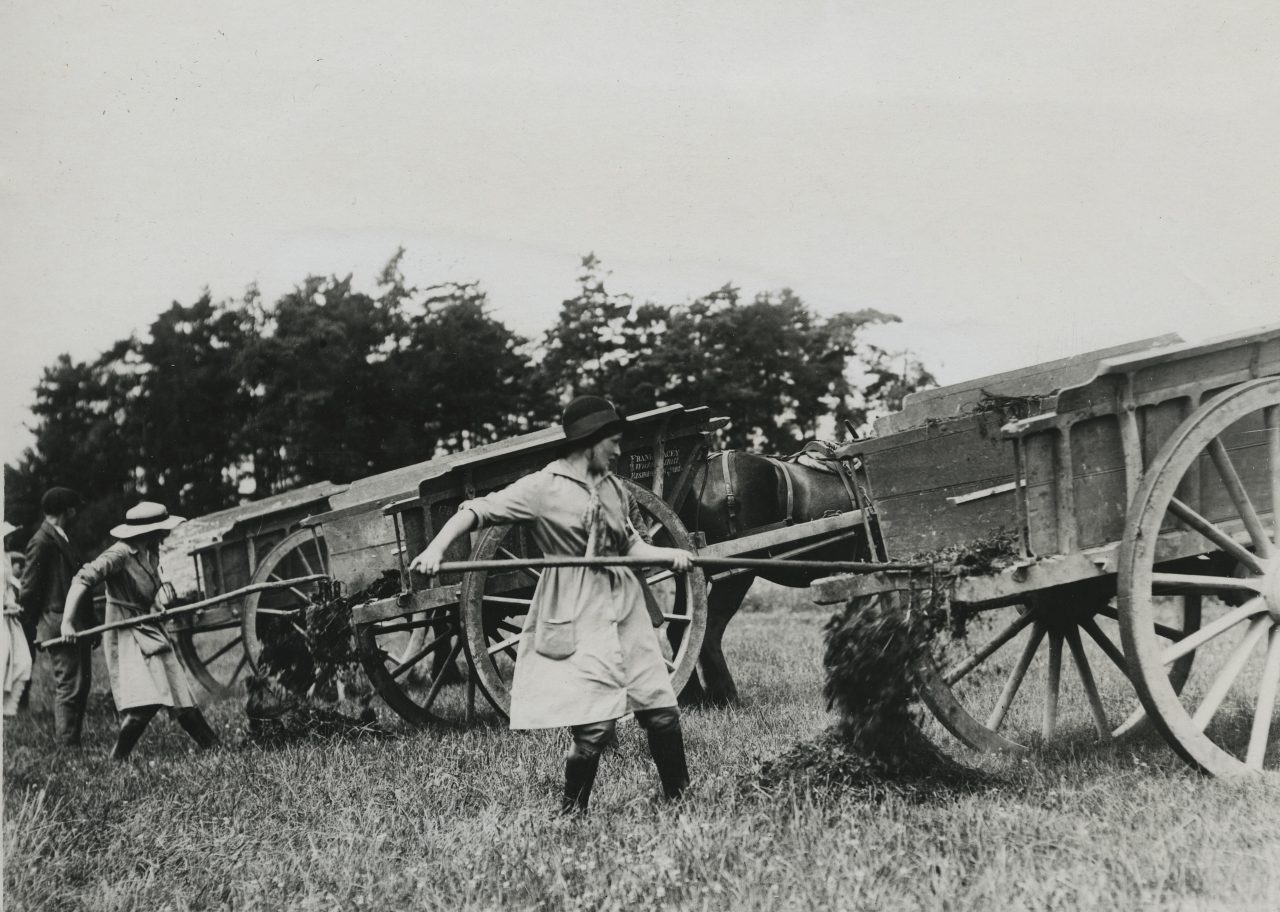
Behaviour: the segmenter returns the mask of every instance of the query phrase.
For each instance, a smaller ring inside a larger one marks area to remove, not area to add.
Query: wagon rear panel
[[[1011,445],[1000,435],[1001,415],[990,413],[944,421],[870,441],[863,453],[864,477],[878,516],[880,530],[890,559],[900,559],[1000,533],[1016,534],[1017,514],[1011,484],[1015,476]]]

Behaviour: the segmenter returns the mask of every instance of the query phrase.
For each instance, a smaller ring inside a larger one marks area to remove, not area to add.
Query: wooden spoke
[[[974,653],[952,669],[944,674],[943,679],[947,685],[952,686],[992,655],[1013,638],[1022,630],[1036,619],[1035,612],[1029,611],[1022,614]]]
[[[509,632],[521,632],[523,627],[504,620],[493,621],[492,623],[495,628],[505,630]]]
[[[1092,618],[1088,618],[1080,624],[1081,629],[1085,630],[1124,675],[1129,676],[1128,666],[1120,649],[1101,629]]]
[[[664,662],[667,667],[669,671],[675,671],[676,667],[675,663],[668,659],[664,655]]]
[[[1021,656],[1010,675],[996,705],[986,723],[986,727],[994,731],[998,731],[1018,691],[1037,650],[1046,632],[1046,626],[1038,621],[1034,626]]]
[[[243,642],[243,636],[238,636],[219,649],[205,660],[205,664],[210,664]]]
[[[229,678],[230,681],[234,682],[238,677],[248,663],[248,656],[245,652],[241,657],[234,671]]]
[[[664,570],[650,577],[646,577],[646,582],[651,586],[665,581],[674,577],[675,576],[675,572],[671,570]]]
[[[1280,406],[1272,406],[1264,410],[1264,418],[1267,430],[1268,449],[1270,470],[1270,485],[1272,517],[1272,525],[1276,543],[1280,545]]]
[[[423,708],[429,711],[445,681],[463,647],[462,638],[458,637],[457,641],[442,666],[439,668],[423,704]]]
[[[1200,646],[1238,624],[1266,610],[1265,602],[1260,598],[1255,598],[1204,626],[1194,633],[1182,638],[1162,653],[1161,658],[1163,664],[1167,665],[1192,652]]]
[[[310,601],[309,595],[290,585],[289,590],[305,603]]]
[[[1070,626],[1065,635],[1092,713],[1100,739],[1110,741],[1110,728],[1091,668],[1083,648],[1078,629]]]
[[[295,617],[303,610],[298,608],[292,609],[279,609],[258,607],[257,614],[265,616],[291,617]]]
[[[1208,451],[1233,503],[1243,522],[1259,554],[1265,557],[1270,557],[1274,551],[1273,545],[1262,524],[1251,500],[1220,437],[1214,439],[1209,444]]]
[[[693,618],[687,615],[679,614],[665,613],[661,616],[667,621],[672,622],[689,623],[693,621]]]
[[[1182,521],[1254,572],[1260,574],[1265,571],[1258,558],[1209,520],[1177,498],[1172,498],[1169,509]]]
[[[295,622],[291,620],[290,624],[293,629],[301,636],[305,639],[306,635],[306,630],[301,626]]]
[[[1175,641],[1181,641],[1186,635],[1186,631],[1163,624],[1155,623],[1151,629],[1157,634],[1167,639],[1171,639]],[[1108,606],[1097,610],[1096,614],[1115,620],[1119,620],[1119,613],[1115,609]]]
[[[508,650],[523,639],[524,633],[520,632],[512,636],[495,644],[487,649],[488,655],[494,655],[504,650]]]
[[[1269,626],[1269,617],[1260,617],[1253,620],[1249,629],[1218,674],[1192,718],[1193,724],[1202,731],[1215,714],[1242,670],[1254,648],[1266,633]]]
[[[428,655],[436,651],[449,642],[454,637],[451,631],[438,635],[425,646],[395,666],[390,673],[392,680],[397,679]]]
[[[316,572],[307,558],[305,551],[307,546],[303,545],[297,548],[295,552],[305,567],[307,575],[314,575]]]
[[[541,571],[526,566],[522,566],[517,569],[527,574],[535,579],[540,579],[542,575]],[[500,554],[509,559],[518,561],[523,559],[506,548],[501,546],[497,549]]]
[[[1266,662],[1262,676],[1246,759],[1246,764],[1256,769],[1262,769],[1269,737],[1280,679],[1280,627],[1272,626],[1270,630]]]
[[[1049,635],[1050,648],[1049,659],[1046,669],[1046,690],[1042,731],[1042,736],[1046,741],[1052,738],[1056,729],[1060,686],[1062,649],[1063,639],[1062,634],[1052,630]]]
[[[501,604],[512,604],[524,606],[526,608],[532,604],[532,599],[527,599],[512,597],[486,595],[482,598],[484,602],[493,602]]]
[[[1212,594],[1235,591],[1257,594],[1259,590],[1259,584],[1256,580],[1205,575],[1155,572],[1152,576],[1152,595],[1166,595],[1190,593],[1201,593]]]

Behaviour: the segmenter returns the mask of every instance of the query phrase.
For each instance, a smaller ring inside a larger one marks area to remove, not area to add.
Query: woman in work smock
[[[586,811],[603,747],[612,739],[616,720],[630,712],[645,729],[666,798],[677,798],[689,784],[677,702],[639,580],[629,567],[548,567],[540,577],[525,624],[526,635],[519,644],[511,692],[510,723],[511,729],[571,728],[573,743],[566,757],[563,812]],[[682,572],[689,568],[692,555],[683,550],[654,546],[642,540],[629,519],[629,495],[609,469],[619,453],[624,422],[606,399],[584,395],[572,401],[564,411],[565,456],[495,493],[465,502],[412,563],[412,569],[429,574],[438,572],[447,548],[456,538],[478,527],[512,523],[528,523],[545,556],[624,556],[648,558]]]
[[[155,622],[103,632],[103,645],[113,697],[122,722],[111,758],[121,760],[127,757],[157,711],[165,706],[202,749],[214,745],[218,740],[197,706],[185,672],[163,626]],[[126,521],[110,530],[117,541],[75,575],[66,598],[60,634],[71,642],[77,636],[73,618],[85,594],[98,584],[106,583],[106,622],[152,613],[162,586],[159,571],[159,544],[184,519],[169,515],[163,505],[143,501],[126,512]]]

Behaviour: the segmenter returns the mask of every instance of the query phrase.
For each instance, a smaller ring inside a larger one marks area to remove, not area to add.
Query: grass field
[[[272,751],[243,743],[242,707],[232,700],[208,708],[226,743],[216,752],[196,755],[176,725],[158,717],[130,762],[116,766],[106,759],[115,731],[109,696],[96,697],[83,750],[62,754],[53,748],[49,713],[6,720],[4,735],[4,881],[7,909],[654,909],[1280,909],[1280,777],[1274,774],[1243,782],[1212,781],[1194,774],[1156,737],[1107,748],[1091,744],[1087,729],[1025,759],[961,757],[995,775],[1000,783],[967,793],[834,794],[796,788],[765,796],[738,788],[757,763],[820,731],[827,722],[820,699],[822,627],[829,614],[790,597],[790,608],[761,607],[779,600],[756,597],[730,628],[726,644],[744,700],[735,710],[690,710],[684,721],[695,785],[685,802],[674,806],[655,801],[657,782],[639,729],[624,723],[618,750],[605,758],[589,818],[566,820],[552,814],[565,743],[562,733],[515,734],[490,725],[446,734],[408,730],[384,713],[391,737],[375,741],[313,741]]]

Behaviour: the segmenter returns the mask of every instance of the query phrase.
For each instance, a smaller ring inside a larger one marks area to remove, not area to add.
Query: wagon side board
[[[1280,330],[1278,326],[1195,345],[1181,345],[1107,360],[1089,382],[1061,391],[1054,411],[1009,423],[1004,432],[1020,448],[1025,464],[1026,502],[1023,520],[1030,554],[1068,553],[1106,546],[1122,539],[1129,505],[1154,455],[1188,417],[1216,394],[1249,379],[1280,374]],[[1222,439],[1249,492],[1265,493],[1269,487],[1261,428],[1240,425]],[[1179,498],[1211,520],[1231,528],[1235,511],[1228,495],[1206,462],[1201,471],[1191,474],[1179,492]],[[1202,539],[1188,543],[1188,555],[1207,550]]]
[[[890,559],[900,560],[1000,534],[1016,535],[1023,557],[1104,553],[1079,564],[1082,577],[1094,574],[1088,567],[1114,568],[1113,551],[1123,537],[1129,504],[1152,457],[1188,416],[1217,393],[1250,379],[1280,374],[1280,329],[1279,325],[1194,344],[1166,344],[1168,336],[1121,348],[1122,353],[1099,359],[1099,353],[921,394],[911,404],[912,415],[878,425],[889,428],[922,423],[866,441],[861,451],[864,477]],[[1241,425],[1222,439],[1248,490],[1264,493],[1268,484],[1261,429]],[[1179,498],[1235,535],[1231,500],[1207,465],[1186,482]],[[1164,553],[1169,559],[1209,551],[1203,540],[1171,524]],[[1035,396],[1022,403],[974,399],[990,380]],[[1042,412],[1004,422],[1004,408],[1042,408]],[[959,407],[989,409],[955,417],[937,417]],[[1057,390],[1052,384],[1075,380]]]
[[[998,534],[1016,535],[1018,513],[1015,508],[1015,467],[1012,444],[1000,432],[1004,416],[994,411],[942,421],[868,441],[861,454],[864,477],[889,558],[899,559]]]

